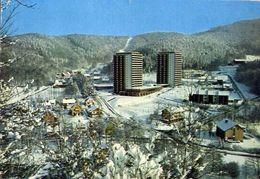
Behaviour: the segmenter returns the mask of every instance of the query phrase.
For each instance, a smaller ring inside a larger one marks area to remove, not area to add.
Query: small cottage
[[[162,112],[162,116],[163,120],[168,121],[169,121],[171,117],[171,113],[169,109],[165,108],[167,109],[163,109]]]
[[[168,123],[172,123],[180,121],[184,119],[184,109],[182,108],[178,108],[173,111],[169,110],[171,109],[165,108],[167,109],[162,110],[162,120]]]
[[[82,109],[80,105],[78,104],[74,104],[71,108],[71,115],[75,116],[79,115],[82,111]]]
[[[88,107],[88,112],[89,116],[94,117],[92,116],[97,116],[102,114],[102,110],[98,107],[94,105],[92,106],[89,108]]]
[[[49,111],[46,111],[43,115],[43,117],[42,118],[45,123],[54,127],[55,126],[58,124],[58,118],[54,115],[55,114]]]
[[[243,140],[244,131],[244,127],[241,126],[237,124],[233,121],[229,119],[223,119],[217,123],[216,135],[226,140],[227,139],[235,139],[233,140],[242,142]]]
[[[76,102],[77,101],[73,98],[64,98],[62,101],[62,106],[63,104],[64,108],[69,108],[73,106]]]
[[[85,105],[89,107],[92,105],[94,105],[95,102],[93,98],[89,97],[85,99]]]
[[[54,99],[50,100],[45,101],[44,106],[49,109],[50,108],[56,104],[56,100]]]

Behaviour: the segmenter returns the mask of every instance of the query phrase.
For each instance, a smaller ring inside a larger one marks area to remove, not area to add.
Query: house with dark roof
[[[87,112],[90,117],[96,116],[100,116],[102,113],[102,112],[101,108],[98,107],[94,105],[93,105],[87,109]]]
[[[223,139],[235,139],[233,140],[242,142],[243,140],[244,131],[244,127],[241,126],[233,121],[229,119],[225,118],[217,123],[216,135]]]
[[[191,93],[189,96],[189,101],[196,102],[196,103],[209,104],[215,104],[224,105],[228,105],[228,104],[230,93],[229,91],[211,90],[197,90],[195,93]]]

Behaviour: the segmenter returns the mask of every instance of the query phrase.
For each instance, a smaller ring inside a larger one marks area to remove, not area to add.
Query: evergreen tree
[[[80,92],[78,86],[76,82],[71,83],[73,84],[68,85],[65,89],[65,95],[67,95],[71,97],[77,98],[78,97],[80,93],[78,92]]]

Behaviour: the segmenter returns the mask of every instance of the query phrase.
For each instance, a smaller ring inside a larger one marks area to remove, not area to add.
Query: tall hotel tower
[[[143,83],[142,81],[143,63],[143,56],[141,53],[137,52],[118,52],[113,58],[114,79],[114,93],[121,94],[125,92],[126,90],[130,90],[137,87],[142,87]]]
[[[181,84],[182,74],[182,60],[181,53],[177,51],[172,51],[174,52],[159,52],[157,56],[157,84],[167,84],[173,87],[177,86]]]

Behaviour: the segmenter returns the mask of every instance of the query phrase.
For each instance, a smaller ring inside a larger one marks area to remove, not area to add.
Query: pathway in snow
[[[121,117],[115,110],[103,97],[99,95],[98,97],[97,95],[97,99],[101,104],[104,110],[104,108],[107,108],[106,112],[111,116],[114,116]]]
[[[130,37],[129,37],[123,49],[119,50],[119,52],[126,52],[124,51],[128,48],[130,41],[134,38]]]
[[[243,98],[246,99],[252,99],[256,97],[258,97],[250,92],[250,88],[244,84],[237,82],[234,78],[236,74],[236,71],[238,67],[238,65],[233,65],[235,66],[220,66],[219,68],[222,74],[224,74],[228,75],[231,80],[232,80],[233,84],[237,87],[238,91],[239,92],[241,93]]]

